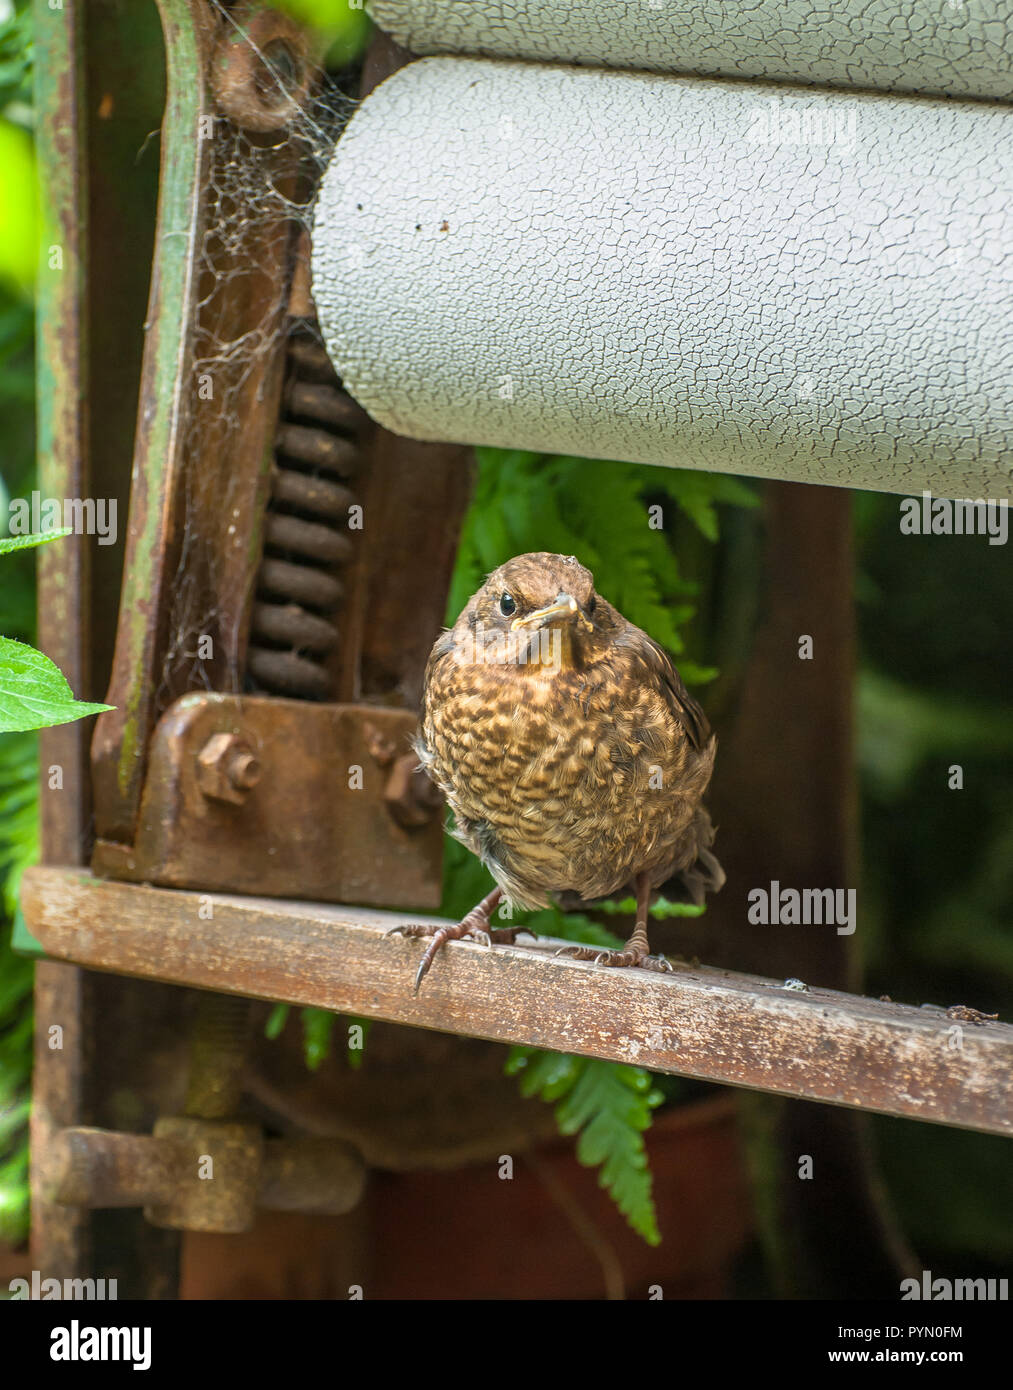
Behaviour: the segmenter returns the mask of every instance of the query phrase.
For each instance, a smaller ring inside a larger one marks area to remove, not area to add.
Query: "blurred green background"
[[[36,233],[37,199],[32,131],[30,31],[24,5],[14,8],[0,0],[0,536],[7,534],[8,497],[27,495],[35,483],[34,439],[33,286],[38,239]],[[37,856],[37,735],[5,734],[0,735],[0,1242],[17,1243],[25,1238],[28,1223],[27,1140],[32,1025],[31,1006],[32,965],[10,951],[10,932],[20,870]],[[34,551],[24,551],[5,556],[0,574],[0,635],[31,641],[34,630]]]
[[[966,1003],[1008,1016],[1013,966],[1013,649],[1010,620],[1013,547],[989,546],[982,538],[901,537],[896,496],[864,493],[855,495],[861,664],[857,687],[863,838],[863,941],[867,993],[910,1002]],[[880,1162],[905,1230],[925,1266],[937,1274],[1007,1274],[1013,1257],[1013,1204],[1010,1200],[1009,1147],[1000,1139],[935,1126],[873,1117]],[[0,0],[0,535],[6,532],[7,496],[24,496],[34,487],[33,317],[32,286],[37,247],[32,137],[30,28],[25,5]],[[10,951],[10,928],[19,872],[37,854],[35,735],[0,735],[0,1242],[16,1245],[27,1237],[27,1125],[31,1062],[31,965]],[[361,50],[369,25],[341,0],[285,0],[280,7],[317,27],[319,56],[341,68]],[[31,641],[34,627],[34,551],[7,557],[0,573],[0,633]],[[661,598],[679,624],[695,575],[689,558],[662,588]],[[558,460],[553,483],[562,513],[577,512],[583,495],[577,472]],[[454,594],[467,596],[477,558],[496,538],[466,536]],[[492,488],[505,466],[522,470],[531,456],[487,457],[479,484]],[[623,570],[623,556],[604,555],[598,585],[613,598]],[[644,494],[643,470],[626,469],[619,485],[630,502]],[[948,767],[962,765],[964,790],[947,791]],[[676,501],[691,516],[692,485]]]

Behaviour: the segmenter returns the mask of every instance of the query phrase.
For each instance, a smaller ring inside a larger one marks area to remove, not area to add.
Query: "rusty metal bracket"
[[[100,839],[94,855],[95,871],[116,878],[213,891],[252,892],[273,896],[415,908],[435,907],[439,903],[442,818],[436,805],[414,797],[402,763],[391,773],[374,752],[378,740],[416,764],[408,745],[417,723],[412,711],[249,696],[193,694],[182,697],[162,718],[153,736],[137,834],[131,846]]]

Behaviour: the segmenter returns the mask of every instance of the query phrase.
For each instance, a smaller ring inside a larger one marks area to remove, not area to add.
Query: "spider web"
[[[307,96],[298,98],[289,75],[246,34],[243,40],[260,59],[264,91],[275,85],[291,101],[294,113],[279,130],[258,134],[217,111],[207,152],[208,174],[203,193],[206,216],[194,273],[192,393],[183,430],[182,526],[178,560],[167,588],[168,622],[155,700],[156,718],[185,690],[243,690],[243,673],[237,659],[239,624],[256,577],[257,563],[237,563],[237,554],[248,555],[249,537],[235,534],[250,512],[248,467],[222,479],[213,499],[229,544],[210,544],[206,466],[214,467],[214,454],[229,456],[240,432],[250,427],[250,409],[263,400],[269,367],[284,350],[291,324],[288,313],[292,280],[308,274],[309,239],[318,184],[342,130],[359,103],[350,94],[358,75],[353,71],[335,77],[313,66]],[[243,32],[234,14],[217,0],[211,0],[224,32]],[[222,606],[215,595],[235,594]],[[202,389],[213,394],[202,401]]]

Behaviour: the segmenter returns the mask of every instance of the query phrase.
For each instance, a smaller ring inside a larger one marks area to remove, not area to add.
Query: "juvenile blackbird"
[[[726,877],[710,849],[715,833],[702,799],[712,773],[717,743],[704,714],[663,649],[595,592],[592,574],[573,557],[534,552],[513,558],[491,574],[451,628],[437,639],[427,664],[417,755],[431,778],[443,791],[456,820],[455,835],[486,864],[498,886],[453,927],[406,925],[393,930],[412,937],[433,936],[416,975],[415,992],[443,943],[463,937],[512,941],[518,928],[491,930],[491,918],[501,899],[524,908],[546,907],[551,895],[568,907],[633,891],[637,901],[636,925],[623,952],[576,946],[565,949],[575,957],[609,965],[669,969],[667,961],[648,955],[647,909],[659,888],[669,900],[702,903],[706,891],[718,891]]]

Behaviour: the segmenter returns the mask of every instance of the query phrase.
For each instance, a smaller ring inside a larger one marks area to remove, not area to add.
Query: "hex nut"
[[[209,739],[197,756],[197,783],[202,793],[208,798],[238,805],[244,804],[249,792],[260,782],[262,767],[253,749],[236,734],[218,733]]]

